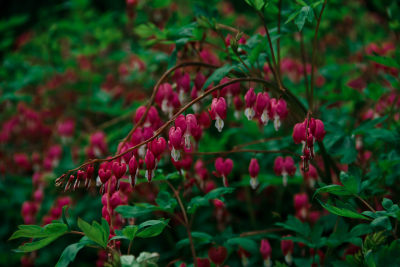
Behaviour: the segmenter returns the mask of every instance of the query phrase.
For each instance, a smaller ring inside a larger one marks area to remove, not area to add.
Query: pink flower
[[[116,178],[119,179],[123,177],[123,176],[126,172],[126,164],[124,163],[120,163],[116,161],[115,160],[112,164],[112,170]]]
[[[290,266],[293,260],[292,257],[293,250],[294,248],[294,244],[292,240],[287,240],[282,239],[281,242],[281,248],[282,252],[285,257],[285,260]],[[284,237],[288,237],[291,235],[286,235],[288,236],[284,236]]]
[[[159,158],[164,151],[165,151],[166,147],[166,140],[162,137],[160,137],[155,139],[149,143],[149,147],[152,153],[154,154],[155,158]]]
[[[266,239],[262,239],[261,242],[260,248],[260,252],[264,261],[264,265],[265,267],[269,267],[272,266],[271,257],[272,250],[269,241]]]
[[[198,258],[196,260],[197,262],[197,266],[200,267],[208,267],[212,266],[210,264],[210,262],[208,258]]]
[[[288,156],[284,158],[280,156],[276,158],[274,162],[274,171],[276,175],[282,175],[283,179],[283,185],[285,186],[287,185],[287,181],[288,175],[291,176],[293,176],[295,174],[296,168],[293,161],[292,157]]]
[[[194,80],[194,84],[197,90],[201,90],[206,80],[206,77],[200,72],[199,71],[196,75],[195,79]]]
[[[219,247],[211,247],[208,251],[208,255],[212,262],[218,266],[221,266],[227,258],[228,252],[226,248],[222,246],[217,246]]]
[[[172,148],[171,149],[171,157],[177,162],[180,156],[180,151],[179,151],[182,147],[182,139],[183,133],[180,127],[171,127],[169,131],[169,143]]]
[[[224,160],[222,157],[220,157],[216,159],[215,163],[215,167],[218,175],[221,176],[222,176],[224,185],[226,187],[228,186],[227,177],[229,175],[233,168],[233,162],[232,160],[228,158]]]
[[[220,98],[214,98],[212,101],[210,112],[210,115],[212,120],[216,120],[215,125],[219,132],[221,132],[224,126],[224,121],[223,121],[226,117],[227,111],[227,107],[225,99],[222,97],[218,97]]]
[[[268,111],[268,115],[270,119],[274,119],[274,127],[277,132],[278,130],[281,125],[281,120],[285,119],[288,113],[287,105],[285,100],[281,99],[277,100],[273,97],[270,101],[270,105]]]
[[[150,182],[151,182],[153,176],[153,172],[156,166],[155,158],[153,154],[150,149],[147,149],[147,150],[145,158],[146,169],[146,173],[145,175],[149,183]]]
[[[250,180],[250,184],[253,189],[255,189],[256,188],[258,184],[258,180],[257,179],[260,168],[259,164],[256,158],[252,158],[249,165]]]
[[[256,95],[254,91],[254,88],[250,88],[246,93],[244,99],[245,97],[245,103],[246,107],[245,112],[245,116],[246,116],[248,120],[252,120],[255,115],[255,109],[254,104],[255,106],[257,96]]]
[[[129,165],[128,163],[129,168],[130,178],[129,177],[130,184],[134,187],[136,183],[136,180],[138,172],[139,171],[138,164],[134,155],[133,154],[130,160],[129,161]]]
[[[256,115],[260,120],[263,125],[267,125],[267,124],[269,120],[268,109],[270,105],[270,99],[268,93],[261,93],[261,92],[257,94],[257,96],[255,105],[255,109]]]

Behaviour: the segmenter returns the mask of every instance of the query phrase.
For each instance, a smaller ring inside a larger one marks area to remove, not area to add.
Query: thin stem
[[[261,12],[258,12],[258,13],[260,17],[263,22],[264,29],[265,29],[269,45],[271,55],[273,66],[272,71],[274,74],[276,80],[280,89],[283,90],[284,90],[281,82],[279,72],[277,68],[277,64],[274,51],[272,41],[269,32],[264,16]]]
[[[193,259],[195,267],[198,267],[196,253],[193,240],[191,233],[190,226],[186,211],[183,204],[179,194],[179,191],[175,189],[175,187],[168,181],[166,181],[169,186],[172,190],[177,200],[183,215],[184,219],[184,225],[187,231],[189,241],[191,249]]]
[[[127,255],[131,254],[130,253],[131,248],[133,241],[134,240],[130,240],[127,252]]]
[[[308,79],[306,65],[307,67],[306,53],[304,45],[304,40],[303,35],[300,31],[300,40],[301,56],[303,67],[303,72],[304,80],[306,91],[306,97],[308,101],[309,105],[311,101],[310,96],[310,91]]]
[[[315,76],[314,78],[315,64],[315,58],[317,42],[318,32],[322,15],[326,5],[327,1],[328,0],[325,0],[322,7],[317,21],[317,25],[315,31],[313,43],[313,48],[312,52],[311,65],[311,102],[309,103],[309,107],[311,111],[313,110],[313,106],[314,90]]]
[[[265,138],[241,144],[234,146],[233,149],[234,150],[248,146],[252,145],[257,144],[263,143],[275,140],[279,140],[283,138],[281,137],[273,137],[269,138]]]
[[[229,151],[225,151],[205,152],[185,152],[186,154],[197,155],[216,155],[223,154],[242,153],[248,152],[251,153],[262,153],[266,154],[273,153],[290,154],[298,156],[300,156],[300,155],[296,153],[289,150],[267,150],[247,149],[234,149]]]
[[[282,0],[279,0],[278,5],[278,10],[279,8],[278,15],[278,22],[277,31],[278,35],[277,42],[277,66],[278,72],[280,77],[279,77],[281,80],[280,63],[280,42],[281,24],[281,18],[282,4]]]
[[[73,230],[69,232],[72,234],[76,234],[84,236],[85,234],[82,232]]]
[[[374,208],[372,206],[371,207],[369,203],[359,196],[355,194],[353,195],[358,199],[373,212],[375,213],[376,212]]]
[[[255,235],[263,234],[282,231],[286,230],[283,228],[272,228],[270,229],[258,230],[256,231],[244,232],[240,234],[240,237],[254,236]]]

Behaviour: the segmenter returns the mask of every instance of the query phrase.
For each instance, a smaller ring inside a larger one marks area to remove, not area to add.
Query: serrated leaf
[[[306,21],[306,19],[310,22],[312,22],[314,16],[313,13],[312,8],[309,6],[303,6],[300,10],[297,16],[296,15],[295,23],[299,31],[301,31]]]
[[[106,234],[104,229],[98,223],[94,221],[92,225],[91,225],[80,218],[78,218],[78,226],[85,234],[88,238],[102,247],[105,248],[107,247],[107,243],[108,237],[105,236]]]

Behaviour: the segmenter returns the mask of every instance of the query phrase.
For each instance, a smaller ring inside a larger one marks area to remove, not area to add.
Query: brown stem
[[[361,201],[364,205],[368,207],[368,209],[371,209],[369,210],[375,213],[376,212],[374,208],[372,206],[371,207],[369,203],[359,196],[355,194],[354,195],[355,197]]]
[[[306,53],[304,45],[304,40],[303,35],[300,31],[300,40],[301,56],[303,67],[303,72],[304,80],[306,91],[306,97],[309,104],[311,101],[310,97],[309,84],[308,79],[306,65],[307,67]]]
[[[253,153],[274,153],[291,154],[296,156],[300,156],[300,155],[294,152],[287,150],[266,150],[248,149],[232,149],[234,150],[226,151],[206,152],[185,152],[186,154],[197,155],[216,155],[223,154],[242,153],[246,152]]]
[[[278,85],[281,90],[284,90],[280,79],[279,71],[278,69],[272,42],[269,32],[264,16],[261,12],[258,12],[258,13],[260,17],[263,22],[264,29],[265,29],[269,45],[271,55],[273,66],[272,71],[274,75]]]
[[[272,229],[267,229],[254,231],[244,232],[240,234],[240,237],[254,236],[254,235],[270,233],[275,232],[283,231],[286,229],[282,228],[270,228]]]
[[[73,230],[69,232],[72,234],[84,235],[82,236],[86,235],[82,232]]]
[[[311,97],[311,102],[309,103],[309,107],[311,111],[313,110],[313,106],[314,90],[314,85],[315,79],[314,75],[315,63],[315,57],[317,42],[318,32],[322,15],[326,5],[327,1],[328,0],[325,0],[322,7],[317,21],[317,25],[315,31],[313,43],[312,55],[311,62]]]
[[[278,72],[280,77],[279,77],[281,80],[280,63],[280,42],[281,24],[281,14],[282,4],[282,0],[279,0],[278,5],[278,10],[279,8],[278,15],[278,22],[277,31],[278,35],[277,42],[277,64]]]
[[[252,145],[257,144],[263,143],[275,140],[279,140],[283,138],[281,137],[273,137],[269,138],[265,138],[241,144],[234,146],[233,149],[234,150],[248,146]]]
[[[128,255],[130,254],[131,247],[133,242],[132,241],[134,240],[130,240],[127,252],[127,256]]]
[[[168,181],[166,181],[169,186],[173,192],[177,200],[183,215],[184,219],[184,227],[186,228],[190,245],[193,259],[194,263],[194,266],[196,267],[198,266],[197,262],[197,258],[193,240],[191,233],[190,226],[186,211],[183,204],[181,199],[179,195],[179,191],[175,189],[175,187]]]

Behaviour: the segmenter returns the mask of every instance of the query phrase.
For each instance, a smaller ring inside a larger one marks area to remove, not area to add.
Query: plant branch
[[[326,5],[327,1],[328,0],[325,0],[322,7],[318,18],[313,41],[313,45],[311,63],[311,101],[309,104],[309,108],[312,112],[313,111],[313,107],[314,89],[315,77],[314,73],[315,69],[315,58],[317,42],[318,32],[322,15]]]
[[[258,230],[256,231],[244,232],[240,234],[240,237],[254,236],[255,235],[263,234],[282,231],[286,230],[283,228],[272,228],[270,229]]]
[[[197,262],[197,258],[193,240],[191,233],[189,220],[188,219],[187,214],[181,199],[179,195],[179,191],[175,189],[175,188],[167,179],[167,183],[173,192],[177,200],[183,215],[184,219],[184,225],[187,231],[189,241],[191,249],[194,265],[196,267],[198,266]]]
[[[253,153],[266,153],[264,154],[270,153],[274,153],[291,154],[296,156],[300,156],[300,155],[296,153],[289,150],[266,150],[248,149],[232,149],[234,150],[226,151],[206,152],[185,152],[186,154],[197,155],[216,155],[223,154],[242,153],[246,153],[244,152]]]

